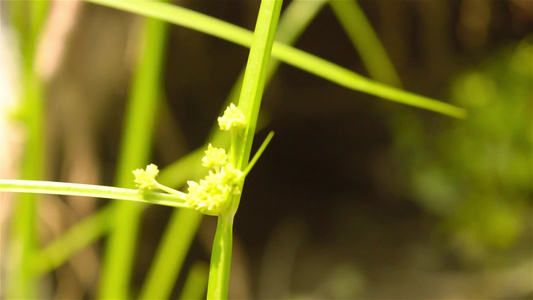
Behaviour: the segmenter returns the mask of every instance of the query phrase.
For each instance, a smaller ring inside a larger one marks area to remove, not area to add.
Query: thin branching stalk
[[[176,209],[172,215],[157,251],[146,280],[140,292],[140,299],[168,298],[174,286],[195,233],[203,215],[191,210]],[[291,44],[295,41],[324,6],[328,0],[306,1],[299,0],[291,2],[284,12],[280,19],[278,29],[276,33],[276,40],[283,43]],[[161,182],[171,186],[179,186],[189,179],[195,179],[200,176],[195,167],[202,157],[206,146],[203,146],[163,169],[158,178]],[[213,129],[208,139],[212,144],[227,148],[230,139],[218,129],[218,124],[214,124]],[[223,107],[238,101],[242,85],[245,70],[237,79]],[[266,83],[270,80],[280,64],[279,60],[272,58],[268,68]],[[176,238],[179,234],[180,238]]]
[[[276,29],[281,9],[282,1],[267,1],[261,2],[258,18],[248,60],[239,102],[239,109],[244,113],[246,128],[241,134],[234,135],[230,151],[236,159],[233,163],[237,169],[244,170],[248,164],[260,106],[266,79],[267,67],[269,62]],[[219,215],[211,259],[207,299],[227,299],[231,261],[233,220],[240,201],[240,194],[232,197],[228,211],[224,211]]]
[[[10,180],[0,179],[0,191],[7,192],[32,193],[76,196],[100,198],[122,200],[140,203],[161,205],[175,207],[188,207],[184,203],[184,196],[181,197],[165,193],[153,192],[140,193],[138,189],[130,189],[113,187],[96,185],[43,181],[21,180]]]

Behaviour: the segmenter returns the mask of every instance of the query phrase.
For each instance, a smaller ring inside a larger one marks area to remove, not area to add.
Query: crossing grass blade
[[[456,118],[465,118],[467,113],[464,109],[433,99],[398,89],[369,79],[347,69],[308,53],[294,48],[285,44],[275,42],[272,51],[271,55],[288,64],[350,89],[363,92],[396,102],[436,112]],[[86,1],[111,7],[149,17],[157,18],[173,24],[182,26],[208,34],[249,48],[252,41],[252,32],[243,28],[191,10],[166,3],[141,1],[85,0]]]

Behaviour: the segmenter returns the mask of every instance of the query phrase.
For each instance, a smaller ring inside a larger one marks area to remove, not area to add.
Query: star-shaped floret
[[[246,124],[246,120],[244,115],[241,110],[232,103],[225,111],[223,116],[218,118],[219,126],[221,130],[230,130],[234,128],[244,127]]]
[[[219,148],[213,147],[210,143],[207,150],[205,151],[205,155],[202,160],[202,164],[204,167],[211,168],[218,168],[223,166],[227,164],[227,160],[228,158],[225,150],[221,148]]]
[[[137,169],[132,171],[135,178],[134,182],[135,182],[137,188],[144,191],[153,189],[157,187],[157,183],[155,179],[159,172],[158,168],[155,164],[151,164],[146,167],[146,170],[142,169]]]

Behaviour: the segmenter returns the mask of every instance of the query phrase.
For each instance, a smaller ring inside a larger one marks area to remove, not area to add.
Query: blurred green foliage
[[[394,161],[403,167],[408,183],[404,189],[422,208],[443,219],[439,229],[451,236],[452,245],[458,248],[461,256],[473,262],[481,259],[492,250],[507,249],[513,246],[530,226],[532,187],[532,131],[533,67],[533,39],[529,38],[518,44],[500,51],[476,67],[466,71],[450,82],[450,98],[453,103],[468,110],[469,116],[465,121],[453,121],[442,124],[439,119],[423,120],[412,114],[400,116],[393,121],[394,133]]]

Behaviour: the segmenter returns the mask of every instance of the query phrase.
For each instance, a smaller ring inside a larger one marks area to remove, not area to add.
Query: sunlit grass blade
[[[206,291],[209,268],[207,264],[201,261],[200,261],[193,264],[190,269],[182,290],[180,294],[178,299],[184,300],[203,299],[205,296]]]
[[[467,113],[464,109],[436,100],[427,97],[421,96],[382,84],[359,75],[354,72],[308,53],[280,43],[275,43],[272,52],[273,56],[288,64],[348,88],[384,98],[393,101],[459,118],[465,118]],[[180,7],[164,3],[128,1],[94,0],[85,0],[90,2],[104,5],[122,10],[156,18],[202,32],[246,47],[250,46],[252,39],[252,33],[245,29],[209,16]]]
[[[362,58],[362,60],[368,71],[371,78],[396,87],[401,87],[401,81],[380,40],[356,0],[346,0],[342,1],[329,1],[329,5]]]
[[[12,1],[3,5],[8,5],[12,24],[18,34],[22,63],[22,77],[21,87],[22,93],[20,111],[19,115],[24,123],[25,137],[25,147],[22,155],[21,178],[34,180],[42,178],[44,167],[44,155],[45,151],[44,138],[45,134],[44,119],[45,112],[44,108],[45,94],[43,90],[43,85],[35,67],[35,55],[41,29],[47,16],[49,1],[34,1],[30,2]],[[2,294],[11,299],[22,298],[38,298],[38,279],[32,268],[31,261],[37,246],[36,227],[36,195],[30,194],[20,194],[15,197],[10,224],[7,251],[7,261],[5,269],[6,275],[6,281],[2,284],[5,288]]]
[[[112,207],[106,206],[85,219],[78,222],[69,230],[37,252],[34,256],[32,264],[37,274],[44,274],[53,270],[65,263],[75,253],[84,248],[88,245],[94,242],[101,237],[108,231],[111,224],[110,220],[113,216],[114,210],[110,209]]]
[[[355,73],[349,70],[300,50],[295,49],[285,45],[277,44],[273,51],[277,56],[281,60],[298,67],[308,72],[327,79],[340,85],[351,89],[361,91],[393,101],[425,109],[458,118],[466,118],[466,111],[461,108],[439,101],[423,96],[404,91],[369,79]]]
[[[158,99],[161,95],[160,86],[160,80],[166,46],[167,24],[155,19],[147,19],[143,27],[141,45],[141,52],[134,75],[126,111],[126,117],[119,155],[119,159],[115,181],[117,186],[126,187],[133,185],[132,170],[144,167],[147,163],[150,155],[155,121],[158,107]],[[129,281],[132,274],[141,213],[143,209],[142,205],[121,202],[113,204],[115,208],[115,216],[109,238],[106,244],[98,294],[99,298],[106,299],[113,298],[126,299],[131,297],[129,293],[130,285]],[[131,3],[143,3],[136,1]]]
[[[181,209],[174,212],[168,224],[161,241],[162,246],[158,250],[157,257],[152,264],[145,283],[139,297],[141,299],[164,299],[168,298],[174,286],[176,279],[181,268],[202,218],[201,213],[191,210]]]

